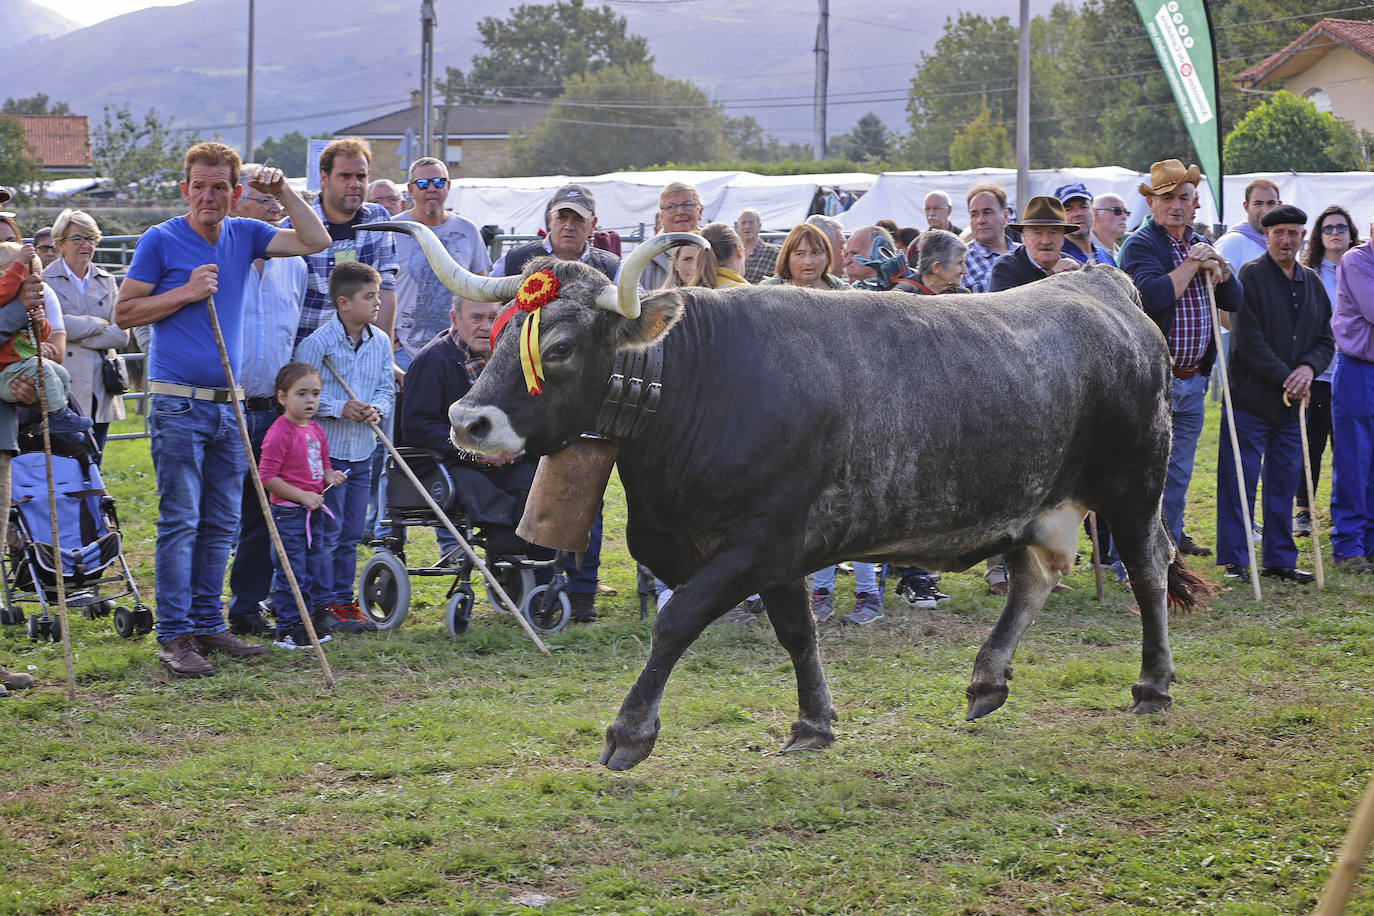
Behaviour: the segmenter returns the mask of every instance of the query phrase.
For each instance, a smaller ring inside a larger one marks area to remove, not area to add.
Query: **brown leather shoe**
[[[184,634],[175,638],[166,644],[159,647],[158,657],[173,675],[180,677],[199,677],[213,674],[214,668],[200,653],[196,637],[191,634]]]
[[[249,657],[264,654],[269,650],[266,646],[246,643],[227,631],[198,635],[195,638],[201,653],[207,655],[213,652],[220,652],[233,657]]]
[[[33,688],[35,682],[33,677],[29,674],[12,672],[0,665],[0,685],[9,690],[16,690]]]

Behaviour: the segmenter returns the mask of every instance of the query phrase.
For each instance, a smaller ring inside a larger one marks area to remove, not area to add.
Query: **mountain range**
[[[245,125],[248,0],[194,0],[179,6],[147,8],[81,28],[27,0],[5,0],[27,24],[27,38],[0,56],[0,93],[17,97],[43,92],[100,122],[104,105],[127,105],[136,116],[153,107],[176,129],[241,144]],[[409,106],[409,91],[420,86],[420,0],[371,0],[365,5],[335,0],[256,0],[254,141],[298,130],[311,136]],[[814,48],[818,13],[816,2],[740,3],[736,0],[692,0],[672,3],[613,3],[633,33],[646,37],[658,71],[693,82],[734,116],[753,115],[771,137],[808,143],[813,137]],[[836,0],[830,3],[828,134],[845,132],[867,111],[876,111],[890,129],[904,129],[906,89],[922,52],[932,49],[952,8],[928,2],[892,5]],[[446,65],[468,69],[473,54],[483,50],[474,24],[485,16],[506,17],[513,5],[505,0],[436,0],[435,73],[441,76]],[[964,0],[961,11],[997,15],[1014,14],[1014,6],[1001,0]],[[1051,0],[1032,0],[1032,13],[1047,11]]]
[[[30,0],[6,0],[2,26],[0,30],[0,51],[9,52],[30,43],[41,43],[82,28],[80,24]]]

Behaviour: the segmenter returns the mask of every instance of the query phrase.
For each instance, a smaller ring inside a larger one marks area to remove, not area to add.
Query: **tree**
[[[985,168],[1009,168],[1015,166],[1014,154],[1004,126],[992,124],[989,109],[984,109],[978,116],[956,135],[950,146],[949,155],[950,169],[963,170]]]
[[[72,113],[66,102],[49,103],[49,97],[45,94],[39,93],[34,96],[26,98],[7,98],[0,108],[0,114],[14,115],[18,114],[29,115],[68,115]]]
[[[740,117],[725,117],[722,126],[727,146],[739,161],[751,161],[757,163],[775,163],[790,159],[811,159],[811,145],[800,143],[783,143],[772,137],[765,137],[762,128],[754,118],[748,115]]]
[[[115,192],[148,198],[172,197],[181,176],[183,153],[188,143],[186,138],[172,134],[169,126],[161,121],[155,109],[149,109],[140,120],[132,115],[127,104],[119,107],[104,106],[103,121],[93,129],[92,157],[97,175],[110,179]]]
[[[0,185],[20,191],[25,184],[36,181],[41,177],[41,162],[27,143],[24,130],[16,118],[8,116],[0,116]]]
[[[1311,101],[1280,91],[1247,114],[1226,138],[1223,153],[1226,169],[1238,173],[1268,171],[1353,171],[1362,168],[1358,136],[1351,126],[1327,113],[1319,112]]]
[[[565,174],[589,174],[675,162],[688,163],[720,157],[727,152],[720,111],[691,83],[656,74],[647,63],[626,68],[608,67],[597,72],[568,78],[564,95],[551,107],[549,115],[529,135],[513,139],[509,169],[514,175]]]
[[[627,22],[606,5],[597,10],[585,7],[582,0],[546,4],[525,4],[516,8],[507,20],[487,16],[477,25],[486,51],[473,57],[471,71],[464,77],[469,101],[499,101],[505,99],[555,99],[561,95],[569,78],[613,67],[626,68],[653,63],[645,38],[627,32]]]
[[[275,167],[280,168],[287,176],[298,177],[306,175],[308,168],[308,149],[309,139],[299,131],[294,131],[277,139],[270,137],[258,145],[253,155],[256,162],[265,164],[270,158]],[[330,139],[329,134],[315,139]]]
[[[870,112],[862,116],[850,132],[831,138],[827,146],[827,154],[833,157],[847,159],[857,162],[886,160],[890,154],[892,145],[892,138],[884,123],[876,113]]]

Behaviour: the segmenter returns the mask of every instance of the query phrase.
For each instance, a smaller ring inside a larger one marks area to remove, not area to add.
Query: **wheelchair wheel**
[[[492,570],[493,574],[502,588],[510,598],[516,608],[521,608],[524,598],[535,586],[535,576],[533,570],[512,567]],[[493,589],[488,588],[488,602],[491,607],[499,612],[506,613],[507,609],[501,605]]]
[[[450,598],[447,603],[445,615],[445,629],[449,636],[456,637],[464,635],[468,628],[475,597],[470,587],[466,585],[461,585]]]
[[[548,590],[549,585],[540,585],[527,592],[521,604],[521,613],[536,631],[550,633],[560,631],[571,620],[571,604],[567,591],[560,591],[549,609],[545,612],[542,607],[545,595]]]
[[[127,639],[132,638],[138,634],[137,624],[134,613],[131,609],[120,607],[114,610],[112,623],[115,632],[119,637]]]
[[[411,599],[410,583],[407,570],[402,562],[387,550],[377,550],[367,561],[360,576],[359,593],[361,609],[380,631],[398,627],[404,620],[409,610]]]

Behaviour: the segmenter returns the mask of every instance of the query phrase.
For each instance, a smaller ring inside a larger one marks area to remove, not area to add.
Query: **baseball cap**
[[[1061,186],[1055,189],[1054,196],[1062,203],[1066,203],[1072,199],[1083,198],[1090,202],[1094,200],[1093,196],[1082,183],[1075,182]]]
[[[589,189],[584,186],[576,184],[569,184],[558,189],[549,204],[548,210],[550,214],[560,209],[569,209],[579,214],[585,219],[592,219],[595,215],[595,200]]]

